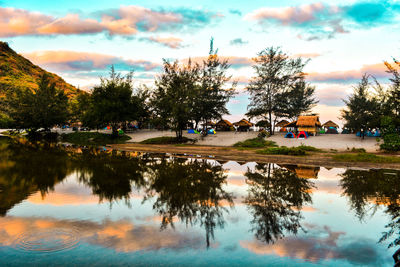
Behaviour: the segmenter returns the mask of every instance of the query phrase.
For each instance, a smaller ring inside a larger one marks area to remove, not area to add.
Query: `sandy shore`
[[[368,152],[375,152],[379,150],[379,145],[376,140],[376,138],[368,137],[363,140],[355,135],[348,134],[326,135],[312,136],[307,139],[286,139],[282,133],[278,133],[267,139],[274,141],[280,146],[284,146],[293,147],[303,145],[301,144],[312,146],[321,149],[328,150],[333,149],[339,151],[346,151],[353,148],[363,148]],[[259,132],[237,132],[239,133],[231,132],[217,132],[217,135],[209,135],[202,139],[199,135],[193,134],[184,134],[185,137],[198,139],[197,145],[212,146],[232,146],[237,142],[256,137]],[[128,134],[132,139],[128,142],[140,142],[149,138],[153,138],[163,136],[175,136],[175,132],[167,131],[155,131],[144,130],[129,134]]]

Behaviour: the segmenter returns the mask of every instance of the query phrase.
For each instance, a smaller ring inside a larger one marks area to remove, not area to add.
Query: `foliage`
[[[246,115],[250,117],[259,117],[269,122],[269,129],[272,134],[274,133],[273,120],[273,115],[277,119],[288,114],[299,113],[299,109],[295,113],[292,107],[286,105],[289,101],[285,98],[289,96],[297,97],[302,96],[299,98],[304,105],[307,101],[311,106],[293,107],[296,108],[303,108],[308,111],[315,101],[312,97],[308,100],[315,90],[305,83],[303,69],[307,62],[304,61],[300,58],[291,58],[286,54],[282,52],[280,48],[269,47],[258,53],[256,58],[252,60],[256,63],[253,67],[256,73],[247,88],[250,95],[250,103],[248,107],[248,111]]]
[[[299,147],[290,147],[283,146],[279,147],[272,147],[262,150],[257,150],[256,153],[261,154],[267,154],[286,155],[300,156],[306,154],[306,150],[304,150]]]
[[[387,151],[399,151],[400,149],[400,136],[398,132],[396,130],[395,126],[391,117],[387,116],[383,117],[381,121],[381,125],[383,136],[383,144],[380,145],[380,148]]]
[[[109,78],[101,78],[101,84],[93,88],[90,99],[83,97],[82,104],[87,104],[87,110],[83,114],[83,120],[87,122],[91,120],[93,124],[102,125],[111,124],[113,135],[117,136],[117,130],[120,125],[143,116],[146,105],[144,102],[145,98],[140,94],[134,94],[133,89],[133,72],[131,72],[125,76],[115,72],[114,68],[112,65]]]
[[[372,126],[370,123],[373,121],[375,115],[374,113],[376,102],[370,95],[369,89],[370,87],[369,78],[365,73],[362,78],[362,79],[356,87],[354,87],[354,91],[352,95],[350,95],[348,99],[344,101],[347,107],[341,111],[342,118],[346,121],[345,124],[345,128],[352,129],[350,130],[354,132],[361,131],[365,133],[368,128]]]
[[[345,153],[347,154],[338,154],[332,155],[332,157],[335,161],[348,162],[362,162],[381,163],[400,163],[400,158],[398,157],[383,156],[379,156],[374,154],[366,153],[349,154]]]
[[[319,152],[322,150],[317,148],[316,148],[312,146],[309,146],[302,144],[301,145],[296,148],[298,148],[305,151],[312,152]]]
[[[193,143],[195,140],[184,137],[183,137],[179,139],[175,137],[157,137],[155,138],[151,138],[140,142],[140,143],[145,144],[175,144],[190,143],[188,142]]]
[[[353,147],[350,151],[354,153],[366,153],[366,150],[363,148],[357,148]]]
[[[257,136],[259,138],[266,138],[270,137],[270,133],[269,133],[265,130],[263,130],[259,132]]]
[[[64,92],[57,89],[54,83],[51,83],[46,74],[41,79],[36,92],[28,90],[23,91],[21,90],[16,91],[14,95],[8,97],[7,101],[9,108],[9,116],[11,117],[16,128],[21,129],[28,129],[34,132],[41,128],[48,130],[54,126],[64,124],[67,120],[69,115],[68,112],[68,99]]]
[[[230,114],[226,106],[226,105],[235,92],[236,82],[233,82],[230,88],[225,88],[232,77],[226,74],[230,66],[227,60],[221,60],[218,56],[218,49],[214,51],[213,43],[213,39],[210,40],[210,51],[207,60],[204,60],[200,68],[199,85],[195,87],[193,99],[193,119],[195,122],[195,129],[197,129],[198,123],[202,121],[206,122],[204,126],[210,121],[214,119],[220,119],[225,114]]]
[[[244,141],[238,142],[233,145],[235,147],[258,148],[267,147],[272,147],[277,146],[275,142],[273,141],[266,140],[263,138],[258,138],[258,137],[256,138],[248,139]]]
[[[70,143],[80,145],[99,145],[114,144],[125,143],[126,141],[131,139],[130,137],[126,135],[118,136],[116,137],[109,134],[100,133],[96,132],[73,132],[75,133],[62,134],[62,141]]]
[[[198,64],[194,64],[189,60],[188,65],[180,66],[177,61],[171,63],[164,59],[163,68],[163,73],[155,80],[156,88],[153,93],[151,102],[154,113],[164,125],[170,125],[175,132],[178,139],[182,139],[183,130],[185,129],[192,118],[193,102],[194,92],[197,90],[199,77],[199,68]]]

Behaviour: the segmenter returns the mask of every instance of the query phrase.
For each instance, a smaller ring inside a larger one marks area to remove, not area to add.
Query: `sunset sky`
[[[270,46],[279,46],[288,54],[312,59],[306,68],[309,82],[316,86],[316,95],[320,102],[315,111],[320,113],[322,122],[331,119],[336,120],[343,105],[342,101],[365,71],[384,82],[388,80],[383,61],[399,57],[400,41],[400,1],[333,1],[319,2],[304,0],[259,1],[215,0],[134,1],[120,0],[111,1],[89,0],[52,1],[48,0],[0,0],[0,40],[8,42],[12,48],[43,68],[58,74],[73,85],[88,90],[99,81],[98,77],[106,75],[110,65],[114,64],[117,71],[124,72],[133,69],[137,80],[136,84],[145,83],[151,85],[155,75],[160,72],[162,58],[175,59],[199,58],[207,55],[210,37],[214,37],[220,56],[229,58],[232,65],[230,73],[239,81],[239,93],[228,105],[232,115],[225,117],[232,120],[240,119],[246,111],[248,100],[244,87],[253,74],[251,58],[259,51]]]

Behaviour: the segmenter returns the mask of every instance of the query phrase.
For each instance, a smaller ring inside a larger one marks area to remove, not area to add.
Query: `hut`
[[[331,127],[338,129],[339,127],[339,125],[330,120],[326,122],[321,126],[323,127],[327,130]]]
[[[296,174],[299,178],[308,179],[316,179],[318,178],[318,174],[320,170],[320,167],[316,167],[303,165],[295,165],[286,164],[278,166],[285,168],[290,171]]]
[[[280,128],[279,131],[282,132],[286,132],[286,126],[289,122],[286,120],[283,120],[279,121],[276,125],[275,123],[275,127],[279,127]]]
[[[307,132],[309,134],[316,135],[318,132],[319,134],[319,129],[321,128],[321,124],[319,120],[319,116],[314,115],[310,115],[308,116],[299,116],[297,121],[296,126],[300,132],[303,131]]]
[[[254,124],[243,118],[243,119],[238,122],[235,122],[234,125],[236,126],[238,131],[249,131],[250,129]]]
[[[215,124],[216,130],[219,131],[231,131],[229,130],[233,129],[233,124],[227,120],[225,120],[221,119],[220,121]]]

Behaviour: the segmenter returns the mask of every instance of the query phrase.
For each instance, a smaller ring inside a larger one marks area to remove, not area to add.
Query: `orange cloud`
[[[148,40],[152,42],[158,43],[171,48],[176,49],[182,47],[182,44],[183,40],[179,38],[173,37],[150,37],[146,40]]]

